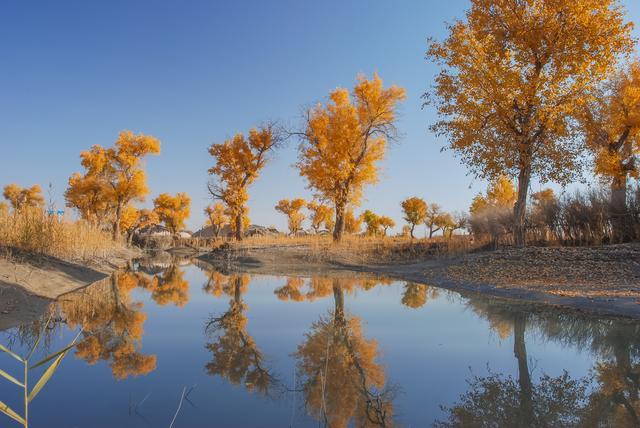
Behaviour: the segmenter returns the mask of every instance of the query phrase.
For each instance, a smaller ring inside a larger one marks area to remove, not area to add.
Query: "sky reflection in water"
[[[640,323],[588,316],[556,310],[542,310],[416,284],[349,275],[304,278],[226,274],[212,270],[202,263],[174,262],[143,262],[136,273],[123,273],[64,298],[53,306],[53,323],[37,352],[41,356],[64,347],[82,326],[82,339],[30,407],[31,427],[169,427],[184,390],[185,396],[174,427],[369,426],[475,426],[494,421],[496,426],[591,426],[603,423],[615,426],[637,426],[640,409]],[[34,323],[2,332],[1,343],[25,354],[42,324]],[[21,411],[20,389],[0,378],[0,400]],[[0,368],[15,375],[19,367],[6,354],[0,355]],[[0,426],[19,426],[1,414]]]

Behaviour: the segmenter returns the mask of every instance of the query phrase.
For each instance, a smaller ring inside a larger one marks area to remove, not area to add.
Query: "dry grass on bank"
[[[74,221],[62,217],[46,215],[41,209],[24,209],[14,213],[0,212],[0,248],[9,253],[12,249],[50,256],[72,261],[87,261],[99,259],[107,259],[123,249],[125,245],[112,241],[110,234],[83,221]]]
[[[440,236],[429,239],[413,239],[402,237],[370,237],[351,235],[345,235],[340,243],[333,243],[331,235],[289,236],[255,236],[247,238],[240,242],[229,242],[232,248],[239,250],[272,249],[288,247],[305,253],[310,261],[326,261],[331,260],[355,264],[372,263],[405,262],[417,260],[423,258],[446,257],[454,257],[467,253],[476,248],[476,244],[471,241],[468,236],[455,236],[450,239],[446,239]],[[226,241],[219,241],[214,247],[221,245]]]

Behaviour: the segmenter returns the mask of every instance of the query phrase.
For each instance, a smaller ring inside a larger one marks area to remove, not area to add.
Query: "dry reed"
[[[83,221],[75,221],[62,217],[46,214],[42,209],[24,209],[11,213],[0,211],[0,247],[7,249],[12,249],[46,255],[74,261],[84,261],[108,258],[123,248],[123,244],[113,241],[108,233]]]

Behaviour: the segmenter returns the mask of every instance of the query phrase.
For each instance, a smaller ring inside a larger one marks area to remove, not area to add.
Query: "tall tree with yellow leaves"
[[[500,175],[489,184],[485,195],[479,194],[474,197],[470,209],[470,214],[479,214],[488,209],[512,209],[516,202],[517,196],[515,188],[512,181],[507,177],[503,175]]]
[[[383,230],[383,236],[386,236],[387,234],[388,229],[391,228],[395,227],[395,221],[391,218],[387,216],[381,216],[379,219],[379,224],[380,226]]]
[[[291,200],[285,199],[279,201],[275,208],[275,210],[280,212],[287,216],[289,233],[293,235],[302,229],[302,223],[306,217],[300,210],[305,207],[305,200],[301,198]]]
[[[221,200],[227,207],[234,227],[236,240],[242,240],[244,231],[244,219],[246,215],[248,196],[248,188],[255,180],[268,161],[268,156],[283,140],[283,136],[275,124],[270,123],[258,129],[254,128],[249,132],[249,137],[239,134],[221,144],[214,144],[209,147],[209,152],[216,160],[216,164],[209,170],[209,174],[217,177],[213,182],[209,183],[208,188],[214,199]]]
[[[154,209],[160,221],[164,222],[165,226],[175,235],[185,226],[185,221],[190,215],[190,206],[191,200],[187,194],[182,192],[178,192],[175,197],[167,193],[162,193],[153,201],[154,205]]]
[[[401,202],[401,206],[404,213],[404,219],[410,226],[409,232],[412,239],[414,238],[414,230],[416,225],[420,224],[425,221],[427,214],[427,203],[423,199],[416,197],[411,197]]]
[[[223,227],[228,223],[229,219],[225,212],[225,206],[219,202],[212,205],[207,206],[204,210],[204,212],[207,217],[207,225],[211,225],[214,236],[217,238],[222,230]]]
[[[437,134],[449,137],[449,148],[456,152],[475,174],[484,178],[494,178],[502,174],[518,177],[518,197],[514,208],[516,245],[524,245],[526,201],[531,177],[536,175],[543,181],[571,182],[579,169],[581,144],[574,136],[572,128],[579,116],[579,107],[591,99],[595,85],[608,75],[621,55],[628,53],[632,49],[631,24],[624,21],[624,11],[618,0],[473,0],[464,20],[450,25],[448,38],[442,42],[432,42],[426,55],[441,67],[434,89],[436,106],[440,119],[431,127]]]
[[[307,208],[310,212],[309,218],[311,223],[311,227],[315,232],[317,234],[322,226],[324,225],[327,230],[331,230],[334,225],[334,217],[332,208],[322,203],[314,201],[310,201],[312,202],[307,203]]]
[[[611,188],[611,208],[614,226],[614,241],[623,241],[630,238],[626,220],[627,212],[627,186],[628,178],[638,178],[637,156],[640,151],[640,61],[636,61],[626,70],[621,70],[616,74],[603,86],[600,96],[596,97],[586,106],[583,121],[587,145],[595,157],[595,173],[608,181]]]
[[[142,159],[147,155],[160,153],[160,141],[154,137],[141,134],[135,134],[130,131],[122,131],[116,141],[114,147],[104,148],[99,145],[94,145],[90,150],[81,153],[81,164],[86,170],[85,175],[75,174],[69,179],[69,187],[65,193],[65,197],[68,205],[76,208],[85,216],[91,217],[105,208],[109,209],[113,228],[113,238],[117,239],[120,235],[120,226],[123,213],[126,207],[134,201],[143,201],[148,193],[145,171],[142,164]]]
[[[301,176],[307,178],[309,186],[323,199],[331,202],[335,209],[336,219],[333,234],[334,241],[340,241],[345,228],[345,211],[350,204],[358,204],[361,198],[364,186],[375,183],[378,177],[378,162],[384,157],[387,141],[396,137],[396,111],[398,103],[405,99],[405,90],[394,85],[384,89],[382,81],[377,74],[369,81],[361,75],[350,96],[348,89],[339,88],[331,93],[327,105],[318,105],[307,112],[305,127],[304,131],[298,134],[302,137],[297,165]]]
[[[3,196],[11,205],[15,212],[27,207],[37,207],[41,208],[44,207],[45,202],[40,185],[34,185],[28,188],[23,188],[16,184],[12,183],[4,187],[3,192]]]

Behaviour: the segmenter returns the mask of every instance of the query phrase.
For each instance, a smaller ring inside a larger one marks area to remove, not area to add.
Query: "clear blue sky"
[[[213,161],[206,149],[212,142],[220,142],[267,119],[279,119],[296,126],[304,107],[324,99],[333,88],[353,86],[356,74],[378,72],[387,84],[395,83],[406,88],[408,95],[398,124],[403,136],[400,142],[392,146],[384,163],[380,183],[366,189],[362,208],[392,216],[401,224],[400,200],[416,194],[449,210],[465,210],[474,194],[483,189],[486,183],[473,179],[451,153],[440,153],[443,143],[427,130],[434,117],[432,110],[422,109],[420,96],[430,85],[436,69],[424,60],[427,37],[443,38],[446,23],[463,16],[469,0],[361,1],[47,1],[2,0],[0,12],[0,185],[15,182],[24,185],[53,183],[57,202],[61,206],[68,176],[80,169],[78,153],[94,144],[111,145],[120,130],[127,129],[156,136],[162,141],[162,154],[146,161],[151,192],[146,204],[159,193],[185,191],[192,197],[192,216],[187,225],[194,230],[203,224],[202,208],[210,201],[206,191],[207,171]],[[291,166],[296,161],[296,142],[277,153],[250,191],[251,222],[285,228],[286,221],[272,208],[280,198],[310,197],[303,180]],[[624,0],[630,20],[640,24],[640,3],[636,0]]]

